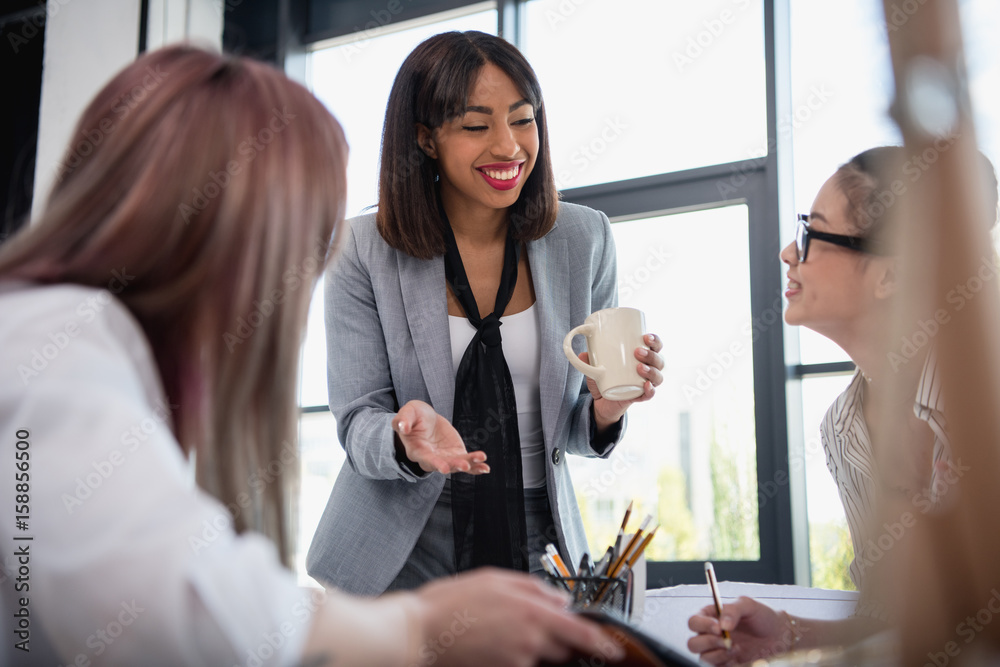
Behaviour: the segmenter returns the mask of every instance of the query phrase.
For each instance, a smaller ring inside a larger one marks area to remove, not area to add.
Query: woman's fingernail
[[[642,368],[643,372],[648,372],[650,371],[650,367],[646,365],[642,365]]]
[[[644,358],[648,357],[649,353],[649,350],[645,348],[639,348],[639,356]]]

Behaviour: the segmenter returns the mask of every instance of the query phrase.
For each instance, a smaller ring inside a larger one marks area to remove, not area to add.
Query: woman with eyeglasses
[[[881,559],[871,524],[876,517],[875,498],[881,493],[901,494],[912,501],[915,514],[930,511],[939,504],[961,470],[951,461],[935,361],[928,338],[911,337],[928,343],[886,350],[884,332],[892,327],[890,303],[898,287],[897,259],[890,254],[887,242],[889,211],[902,189],[919,186],[919,177],[904,169],[901,177],[889,178],[893,164],[905,164],[904,148],[891,146],[865,150],[840,167],[821,188],[808,215],[799,215],[795,241],[782,250],[781,258],[788,268],[786,323],[808,327],[843,347],[858,368],[849,385],[830,407],[821,425],[821,440],[845,510],[855,555],[848,571],[861,596],[853,617],[842,620],[800,619],[744,596],[723,607],[721,622],[711,605],[689,619],[689,627],[697,634],[688,641],[688,648],[710,664],[736,664],[795,649],[849,644],[889,627],[880,596],[871,591],[871,571]],[[992,196],[992,225],[995,221],[998,183],[991,163],[983,157],[984,169]],[[888,378],[906,388],[904,401],[891,403]],[[890,431],[897,441],[906,441],[908,449],[883,446]],[[890,414],[892,420],[867,421],[871,414]],[[720,630],[728,630],[733,641],[728,649]]]

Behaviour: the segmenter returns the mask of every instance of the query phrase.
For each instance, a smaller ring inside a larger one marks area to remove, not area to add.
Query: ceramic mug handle
[[[564,339],[563,349],[568,361],[583,374],[597,381],[603,376],[606,370],[605,366],[594,366],[583,362],[572,348],[572,341],[575,336],[580,335],[592,335],[595,329],[595,325],[586,323],[571,330]]]

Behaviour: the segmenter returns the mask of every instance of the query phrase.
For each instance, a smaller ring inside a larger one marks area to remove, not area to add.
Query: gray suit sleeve
[[[358,474],[373,479],[404,479],[413,482],[417,477],[400,466],[395,456],[394,434],[391,428],[391,419],[399,407],[392,381],[386,344],[370,273],[359,251],[357,239],[353,233],[345,240],[342,253],[328,274],[325,283],[325,320],[327,340],[327,371],[330,409],[336,420],[339,439],[346,452],[347,463]]]
[[[599,256],[595,259],[591,293],[591,312],[618,306],[616,247],[607,216],[602,212],[596,211],[599,217],[593,233],[595,253]],[[590,457],[598,456],[603,458],[609,456],[625,433],[624,422],[628,417],[623,417],[622,426],[613,442],[597,449],[592,439],[593,427],[591,416],[593,403],[593,398],[588,389],[585,380],[581,383],[580,394],[571,417],[570,431],[567,448],[570,453]]]

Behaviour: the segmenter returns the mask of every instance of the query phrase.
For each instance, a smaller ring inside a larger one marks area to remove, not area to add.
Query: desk
[[[646,591],[642,618],[635,622],[641,630],[681,653],[697,661],[697,657],[687,650],[687,640],[694,635],[687,627],[689,617],[707,605],[712,604],[712,597],[708,584],[683,585]],[[741,596],[752,597],[777,610],[784,610],[796,616],[829,620],[849,617],[854,610],[859,593],[785,585],[772,585],[731,582],[720,582],[720,594],[724,604],[732,601]]]

